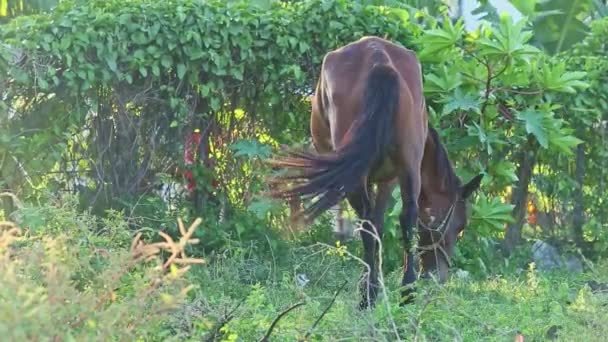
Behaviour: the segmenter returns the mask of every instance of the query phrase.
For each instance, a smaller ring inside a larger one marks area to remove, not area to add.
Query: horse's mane
[[[433,127],[429,126],[429,133],[434,142],[435,148],[436,161],[435,162],[437,170],[436,170],[441,180],[444,189],[451,193],[457,192],[462,184],[460,180],[455,173],[453,168],[448,157],[448,154],[440,140],[438,133]]]

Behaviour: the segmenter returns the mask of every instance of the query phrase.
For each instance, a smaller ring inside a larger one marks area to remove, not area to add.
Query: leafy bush
[[[188,238],[201,222],[194,223],[181,241],[176,243],[160,242],[145,245],[137,234],[130,247],[113,241],[112,231],[128,232],[118,219],[107,223],[106,234],[97,235],[97,242],[90,241],[85,227],[78,227],[79,223],[90,221],[89,217],[72,212],[70,217],[65,208],[54,209],[47,207],[40,210],[55,214],[55,223],[63,225],[65,232],[57,232],[55,227],[44,228],[45,222],[35,230],[22,230],[12,223],[3,221],[0,232],[0,332],[5,339],[14,340],[132,340],[162,336],[162,325],[171,316],[171,312],[186,298],[192,287],[183,276],[189,268],[188,264],[203,262],[200,260],[187,258],[183,252],[187,245],[198,241]],[[167,253],[173,255],[164,262],[160,255]],[[26,210],[31,214],[36,208]]]

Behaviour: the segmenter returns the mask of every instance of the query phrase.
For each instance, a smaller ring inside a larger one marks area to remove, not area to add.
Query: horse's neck
[[[421,193],[423,197],[430,198],[439,195],[447,195],[446,193],[448,185],[444,174],[447,170],[439,169],[437,154],[439,151],[440,146],[438,146],[429,133],[425,146],[425,149],[421,167]]]

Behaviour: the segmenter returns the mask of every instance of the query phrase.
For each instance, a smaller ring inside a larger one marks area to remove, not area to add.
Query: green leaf
[[[213,98],[210,99],[210,105],[212,110],[217,111],[220,109],[220,102],[218,98],[213,97]]]
[[[533,15],[534,13],[537,0],[510,0],[509,2],[520,12],[524,15],[529,17]]]
[[[453,50],[462,36],[464,29],[464,25],[461,18],[458,20],[455,25],[446,17],[442,28],[436,29],[426,30],[416,42],[424,48],[418,53],[418,57],[423,61],[428,61],[437,60]]]
[[[258,140],[244,139],[240,139],[231,145],[230,148],[231,150],[235,151],[235,157],[244,156],[251,158],[260,158],[264,159],[269,157],[271,153],[271,149],[269,146],[261,144]]]
[[[583,141],[574,136],[565,134],[561,130],[558,132],[550,135],[550,145],[558,151],[567,155],[573,155],[573,148],[582,143]]]
[[[240,81],[244,80],[243,79],[243,68],[241,67],[237,67],[232,69],[232,76],[236,79]]]
[[[463,95],[458,89],[452,98],[451,96],[446,100],[444,100],[445,104],[443,108],[443,115],[449,114],[457,110],[469,111],[480,112],[480,105],[478,97],[468,93]]]
[[[524,31],[524,27],[526,23],[523,18],[514,24],[510,16],[504,15],[500,19],[500,23],[497,30],[492,31],[491,37],[484,37],[479,40],[480,50],[480,56],[485,56],[497,58],[503,58],[507,57],[512,59],[526,61],[529,56],[538,53],[538,49],[526,43],[532,38],[533,33],[530,31]]]
[[[460,74],[458,69],[454,67],[449,67],[445,64],[440,68],[439,68],[437,73],[430,73],[425,75],[424,79],[425,83],[424,85],[425,87],[424,91],[428,94],[437,93],[441,93],[450,92],[455,89],[462,84],[462,78]]]
[[[163,55],[161,59],[161,65],[165,68],[169,68],[172,64],[172,60],[170,56],[168,55]]]
[[[569,48],[575,44],[583,40],[589,31],[589,27],[580,19],[588,10],[590,4],[590,0],[545,0],[538,3],[538,12],[535,17],[534,23],[535,37],[539,45],[552,54],[556,54]]]
[[[509,182],[515,182],[519,179],[516,174],[516,166],[513,162],[502,160],[490,165],[489,169],[489,173],[500,178],[505,180]]]
[[[581,71],[571,72],[566,71],[566,63],[562,61],[552,66],[548,63],[544,63],[540,71],[537,75],[537,78],[542,87],[547,90],[551,90],[559,92],[571,93],[576,93],[576,89],[585,89],[590,85],[582,80],[587,74]]]
[[[206,84],[203,84],[201,87],[201,94],[203,97],[207,97],[209,95],[211,88],[212,87]]]
[[[271,212],[271,211],[273,207],[273,203],[268,199],[263,198],[260,198],[253,200],[248,207],[248,210],[252,212],[260,219],[264,219],[269,212]]]
[[[186,72],[186,67],[183,63],[179,63],[177,66],[177,75],[180,80],[183,79],[184,76]]]
[[[514,205],[502,203],[498,197],[493,198],[490,201],[482,192],[479,196],[477,201],[472,205],[471,226],[478,226],[490,228],[498,231],[502,230],[505,224],[513,222],[512,212]]]
[[[140,49],[138,49],[133,53],[133,57],[136,59],[140,59],[141,60],[145,59],[145,51]]]
[[[517,113],[518,118],[524,121],[527,133],[533,135],[542,147],[547,148],[548,146],[548,133],[544,123],[545,119],[543,113],[536,111],[532,109],[528,109],[521,112]]]
[[[109,54],[111,55],[106,56],[106,61],[111,71],[116,72],[117,70],[117,64],[116,60],[117,56],[116,53]]]

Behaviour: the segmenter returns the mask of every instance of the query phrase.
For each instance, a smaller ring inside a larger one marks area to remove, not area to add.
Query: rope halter
[[[418,217],[417,222],[419,226],[429,231],[431,237],[432,243],[428,245],[418,246],[417,250],[426,251],[431,251],[435,252],[435,256],[437,255],[436,251],[438,250],[450,268],[452,267],[452,263],[451,259],[449,255],[445,249],[442,244],[444,242],[447,231],[447,226],[452,217],[456,204],[462,200],[457,199],[452,203],[447,212],[442,222],[435,228],[430,227],[421,220],[419,214]],[[440,233],[440,237],[438,241],[435,241],[434,236],[434,231]]]

